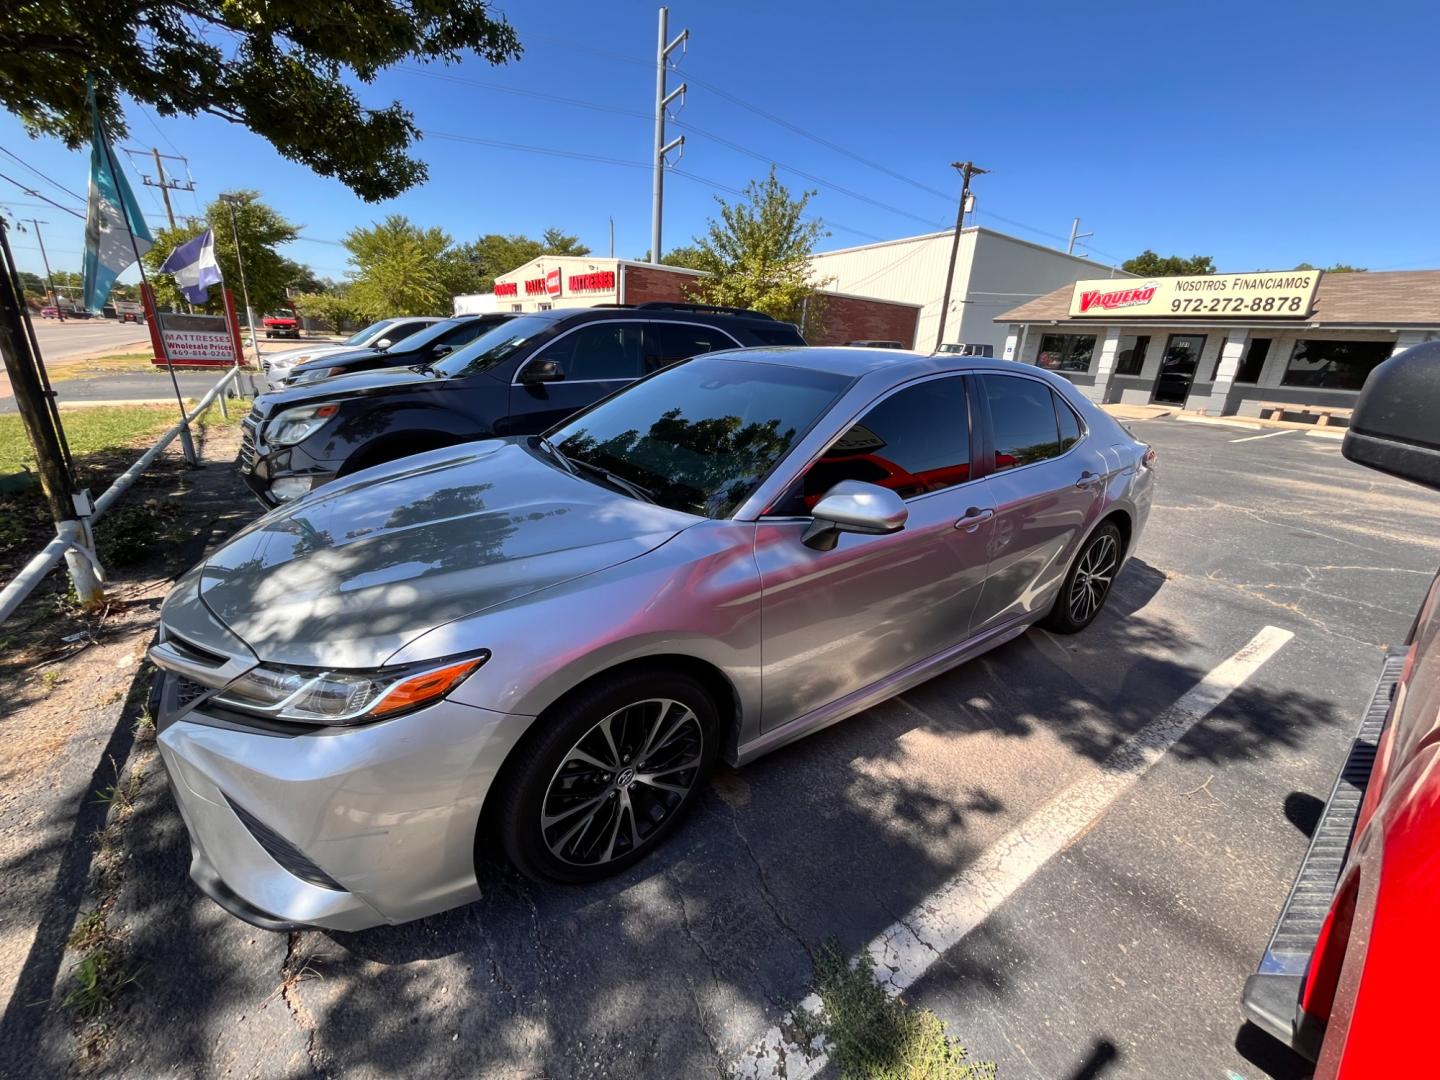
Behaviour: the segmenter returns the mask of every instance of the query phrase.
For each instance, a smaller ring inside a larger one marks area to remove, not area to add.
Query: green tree
[[[361,321],[364,317],[355,307],[349,295],[348,286],[301,293],[292,298],[296,311],[305,318],[316,320],[332,331],[338,331],[345,325]]]
[[[701,270],[705,269],[704,261],[705,257],[699,247],[692,244],[673,248],[660,258],[660,264],[682,268]],[[647,263],[651,261],[651,254],[648,248],[636,261]]]
[[[1325,273],[1345,273],[1358,272],[1360,273],[1367,272],[1367,268],[1359,267],[1343,263],[1337,263],[1325,268]],[[1313,270],[1317,269],[1314,265],[1307,262],[1303,262],[1294,267],[1295,270]]]
[[[496,66],[517,58],[522,52],[513,28],[483,0],[408,2],[404,0],[347,0],[337,5],[298,0],[188,0],[179,4],[147,0],[0,0],[0,104],[18,116],[32,134],[54,134],[74,149],[90,139],[85,73],[94,77],[98,105],[109,132],[118,139],[128,134],[121,103],[125,95],[165,116],[208,114],[248,128],[268,141],[284,156],[340,180],[368,202],[391,198],[426,179],[426,166],[406,152],[419,133],[411,113],[397,101],[379,109],[365,106],[352,86],[371,83],[382,70],[404,62],[457,61],[467,48]]]
[[[544,230],[542,242],[542,254],[566,256],[584,256],[590,254],[591,249],[580,242],[578,237],[566,234],[558,228],[551,227]]]
[[[465,291],[474,280],[474,269],[443,229],[418,227],[403,215],[392,215],[370,227],[353,229],[343,240],[356,267],[348,295],[357,312],[367,319],[406,315],[434,315],[451,314],[453,296]]]
[[[742,201],[732,204],[717,196],[721,217],[709,221],[707,234],[696,239],[692,267],[708,273],[689,288],[692,295],[703,302],[749,308],[791,321],[799,321],[806,300],[824,283],[812,280],[810,262],[815,243],[826,234],[820,222],[803,220],[806,207],[816,192],[805,192],[796,197],[777,179],[773,165],[765,181],[749,181]]]
[[[287,290],[308,273],[303,267],[280,254],[278,248],[297,239],[300,229],[259,199],[259,192],[248,190],[237,192],[239,201],[235,207],[235,227],[232,232],[229,206],[219,198],[207,206],[207,219],[191,219],[173,229],[158,229],[154,245],[143,258],[160,307],[179,308],[185,302],[173,277],[158,270],[175,248],[212,227],[216,257],[226,286],[234,295],[238,310],[243,305],[240,266],[235,253],[234,232],[239,234],[246,286],[252,307],[260,314],[286,305]],[[216,314],[224,310],[221,290],[212,288],[205,310]]]
[[[1154,250],[1146,249],[1141,254],[1122,263],[1121,269],[1143,277],[1178,276],[1212,274],[1217,271],[1211,256],[1194,255],[1188,258],[1177,256],[1160,257]]]
[[[578,238],[553,227],[544,230],[543,239],[538,240],[519,234],[488,234],[459,248],[458,255],[471,269],[469,279],[458,292],[470,293],[487,292],[493,289],[495,278],[516,268],[544,254],[582,256],[590,253],[590,249],[579,242]]]

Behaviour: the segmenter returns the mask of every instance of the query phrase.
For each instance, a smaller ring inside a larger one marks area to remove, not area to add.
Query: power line
[[[1,146],[0,151],[17,162],[26,169],[61,191],[82,202],[86,201],[85,197],[78,194],[39,170],[11,151]]]
[[[51,206],[84,220],[86,216],[69,207],[50,199],[45,195],[27,186],[23,183],[5,174],[0,173],[0,178],[12,183],[26,194],[42,200]]]

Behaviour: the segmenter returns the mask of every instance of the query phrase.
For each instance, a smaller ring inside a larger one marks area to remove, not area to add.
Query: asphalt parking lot
[[[1237,997],[1262,948],[1380,666],[1383,645],[1402,640],[1440,555],[1439,505],[1423,491],[1344,462],[1336,440],[1296,432],[1257,440],[1244,430],[1161,419],[1131,425],[1159,451],[1159,491],[1147,531],[1099,621],[1072,639],[1035,630],[968,666],[713,782],[693,816],[662,851],[617,879],[587,888],[537,887],[502,867],[485,867],[480,903],[413,924],[358,933],[267,934],[228,917],[189,885],[183,828],[163,788],[142,800],[127,827],[127,884],[114,914],[144,971],[111,1018],[110,1075],[731,1076],[754,1068],[756,1044],[810,988],[813,952],[831,938],[852,955],[966,871],[984,872],[996,848],[1104,771],[1131,740],[1270,626],[1277,647],[1235,691],[1095,810],[1055,855],[1004,881],[980,880],[992,900],[972,930],[927,960],[907,996],[941,1015],[977,1058],[996,1061],[1002,1078],[1257,1078],[1294,1069],[1242,1030]],[[11,1000],[0,1026],[0,1044],[25,1045],[31,1073],[65,1071],[74,1049],[64,1016]]]

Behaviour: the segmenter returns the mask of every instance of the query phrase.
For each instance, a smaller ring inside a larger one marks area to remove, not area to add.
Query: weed
[[[118,508],[105,517],[96,529],[97,550],[104,566],[121,567],[138,563],[175,542],[178,538],[175,534],[176,519],[184,512],[176,502],[152,498],[138,504]]]
[[[140,713],[136,720],[132,730],[133,736],[137,742],[150,742],[154,740],[156,735],[155,723],[149,712],[145,710]]]
[[[60,671],[55,669],[51,669],[44,672],[41,676],[41,681],[45,689],[46,693],[52,692],[63,680]]]
[[[872,961],[867,954],[852,968],[834,942],[827,943],[817,952],[815,989],[823,1004],[820,1013],[798,1012],[795,1020],[809,1038],[820,1034],[830,1045],[830,1057],[838,1066],[842,1080],[993,1080],[997,1072],[994,1063],[968,1063],[966,1049],[946,1033],[946,1024],[931,1011],[913,1007],[898,996],[892,997],[876,980]]]
[[[65,996],[64,1005],[83,1018],[93,1018],[110,1007],[123,989],[137,980],[136,974],[126,969],[118,952],[108,940],[91,951],[72,967],[71,975],[77,985]]]
[[[86,951],[94,949],[109,938],[105,912],[98,908],[83,916],[78,920],[67,942],[68,947],[77,950]]]

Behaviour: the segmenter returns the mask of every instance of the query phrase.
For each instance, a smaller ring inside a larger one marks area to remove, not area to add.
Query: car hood
[[[368,347],[358,347],[329,352],[307,358],[303,363],[292,363],[292,374],[316,367],[324,367],[339,363],[381,355],[386,351]],[[393,354],[400,357],[400,351]]]
[[[333,401],[383,392],[396,388],[436,382],[439,377],[405,368],[384,368],[367,371],[340,375],[306,384],[281,389],[262,395],[256,404],[263,416],[282,409],[315,401]]]
[[[379,665],[414,638],[445,623],[645,554],[698,520],[689,515],[644,503],[567,473],[535,457],[521,440],[492,440],[426,453],[355,474],[262,517],[209,557],[198,574],[203,604],[264,661],[285,664],[365,668]]]
[[[351,347],[334,344],[319,344],[310,346],[305,346],[269,354],[264,358],[270,361],[272,366],[293,366],[299,357],[304,356],[308,359],[345,351],[350,351]]]

